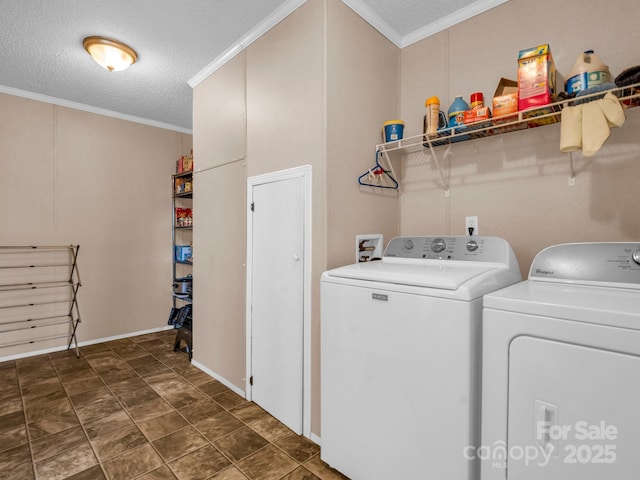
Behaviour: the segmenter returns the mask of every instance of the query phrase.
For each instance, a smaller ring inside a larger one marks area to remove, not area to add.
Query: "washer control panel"
[[[452,260],[505,263],[509,257],[510,247],[506,241],[500,238],[476,236],[472,237],[462,236],[442,236],[440,237],[395,237],[388,244],[384,254],[384,258],[400,258],[434,260]]]
[[[640,243],[632,243],[617,242],[613,243],[585,243],[563,244],[550,247],[540,252],[533,261],[529,275],[531,280],[541,280],[545,279],[563,281],[571,283],[601,284],[627,284],[633,288],[640,288]]]

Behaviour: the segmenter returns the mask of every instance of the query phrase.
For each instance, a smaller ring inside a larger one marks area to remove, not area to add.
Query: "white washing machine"
[[[540,252],[533,261],[528,280],[485,296],[483,326],[482,446],[474,452],[482,461],[482,480],[516,480],[533,479],[556,480],[634,480],[640,477],[640,243],[584,243],[553,246]]]
[[[466,458],[464,449],[479,442],[481,351],[481,321],[482,295],[521,280],[518,264],[508,243],[499,237],[398,237],[390,240],[381,261],[354,264],[325,272],[321,280],[321,459],[354,480],[427,479],[460,480],[477,479],[480,464]]]

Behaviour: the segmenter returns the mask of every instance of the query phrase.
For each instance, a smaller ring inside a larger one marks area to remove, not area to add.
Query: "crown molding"
[[[468,6],[427,25],[404,36],[402,39],[400,47],[403,48],[430,36],[442,31],[493,8],[510,0],[479,0]]]
[[[79,103],[37,93],[0,85],[0,93],[2,93],[69,108],[114,118],[133,122],[159,128],[187,134],[192,134],[193,130],[174,125],[122,113],[85,104]]]
[[[236,43],[230,47],[205,67],[188,81],[188,85],[194,88],[251,44],[292,13],[308,0],[289,0],[273,12],[270,16],[265,19]]]
[[[401,49],[403,41],[403,37],[371,9],[362,0],[341,0],[346,5],[373,27],[389,40]]]

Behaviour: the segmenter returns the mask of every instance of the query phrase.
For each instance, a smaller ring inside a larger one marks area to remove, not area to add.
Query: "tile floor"
[[[74,352],[64,351],[0,363],[0,479],[77,480],[189,479],[244,480],[337,480],[346,478],[320,461],[318,446],[304,437],[298,436],[255,404],[246,400],[192,365],[184,352],[172,352],[175,330],[161,332],[83,347],[79,360]]]

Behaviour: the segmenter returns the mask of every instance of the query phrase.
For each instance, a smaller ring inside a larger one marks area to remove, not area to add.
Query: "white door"
[[[250,398],[298,434],[303,433],[304,370],[305,308],[305,179],[302,175],[250,185],[249,239],[248,264],[248,307]]]

